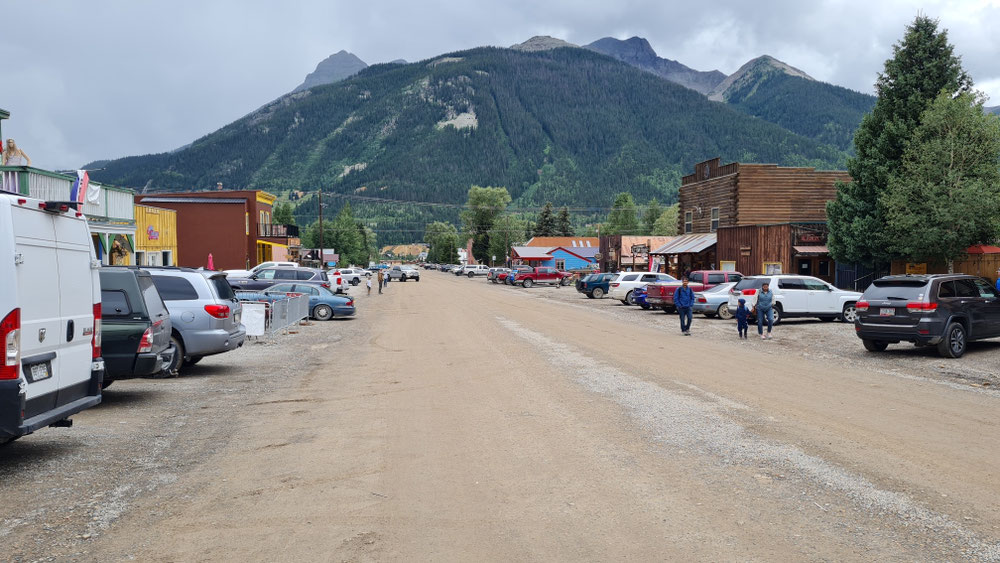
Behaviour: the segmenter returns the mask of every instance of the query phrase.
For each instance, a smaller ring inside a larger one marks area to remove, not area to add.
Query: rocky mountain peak
[[[303,83],[292,91],[295,92],[321,85],[333,83],[347,78],[366,68],[367,64],[355,55],[345,50],[341,50],[325,59],[318,64],[314,72],[307,75]]]
[[[610,56],[631,65],[701,93],[706,94],[725,79],[725,75],[716,70],[706,72],[694,70],[676,61],[659,57],[646,39],[639,37],[633,37],[623,40],[611,37],[605,37],[587,45],[584,48]]]
[[[768,55],[763,55],[747,62],[734,73],[721,82],[707,94],[710,100],[717,101],[726,101],[726,92],[741,87],[746,84],[760,80],[776,73],[782,73],[812,81],[814,79],[806,73],[802,71]]]
[[[548,36],[535,36],[522,43],[509,47],[512,49],[529,52],[550,50],[563,47],[580,47],[561,39]]]

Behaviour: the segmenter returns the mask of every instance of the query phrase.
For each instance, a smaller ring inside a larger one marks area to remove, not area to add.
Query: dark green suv
[[[123,267],[104,267],[100,269],[102,324],[102,351],[105,362],[104,388],[115,380],[160,374],[164,367],[171,364],[175,350],[171,342],[171,324],[168,311],[149,273],[145,271]]]

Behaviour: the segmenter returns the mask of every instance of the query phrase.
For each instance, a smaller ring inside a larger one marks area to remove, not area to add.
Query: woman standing
[[[764,283],[759,291],[756,306],[758,332],[762,340],[772,338],[771,334],[773,325],[773,300],[774,294],[769,289],[769,283]],[[763,326],[765,318],[767,323],[767,332],[766,336],[763,331]]]
[[[5,166],[31,166],[31,159],[23,150],[19,149],[13,139],[8,139],[6,149],[3,153],[3,160],[2,164]]]

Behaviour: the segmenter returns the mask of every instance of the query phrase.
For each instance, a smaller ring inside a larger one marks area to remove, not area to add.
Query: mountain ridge
[[[347,78],[370,66],[352,53],[342,50],[331,55],[316,65],[316,69],[305,77],[304,82],[291,91],[297,92],[321,85],[333,83]]]
[[[689,88],[706,95],[726,78],[725,74],[717,70],[707,71],[698,71],[676,61],[660,57],[645,38],[637,37],[621,40],[611,37],[604,37],[582,47],[583,48],[602,53],[673,82]]]

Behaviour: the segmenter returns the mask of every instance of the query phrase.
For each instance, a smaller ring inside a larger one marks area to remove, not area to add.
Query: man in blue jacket
[[[688,278],[684,277],[682,281],[682,286],[677,289],[674,295],[674,304],[677,309],[679,314],[682,334],[686,336],[690,336],[690,328],[693,318],[692,309],[694,301],[694,292],[689,286]]]

